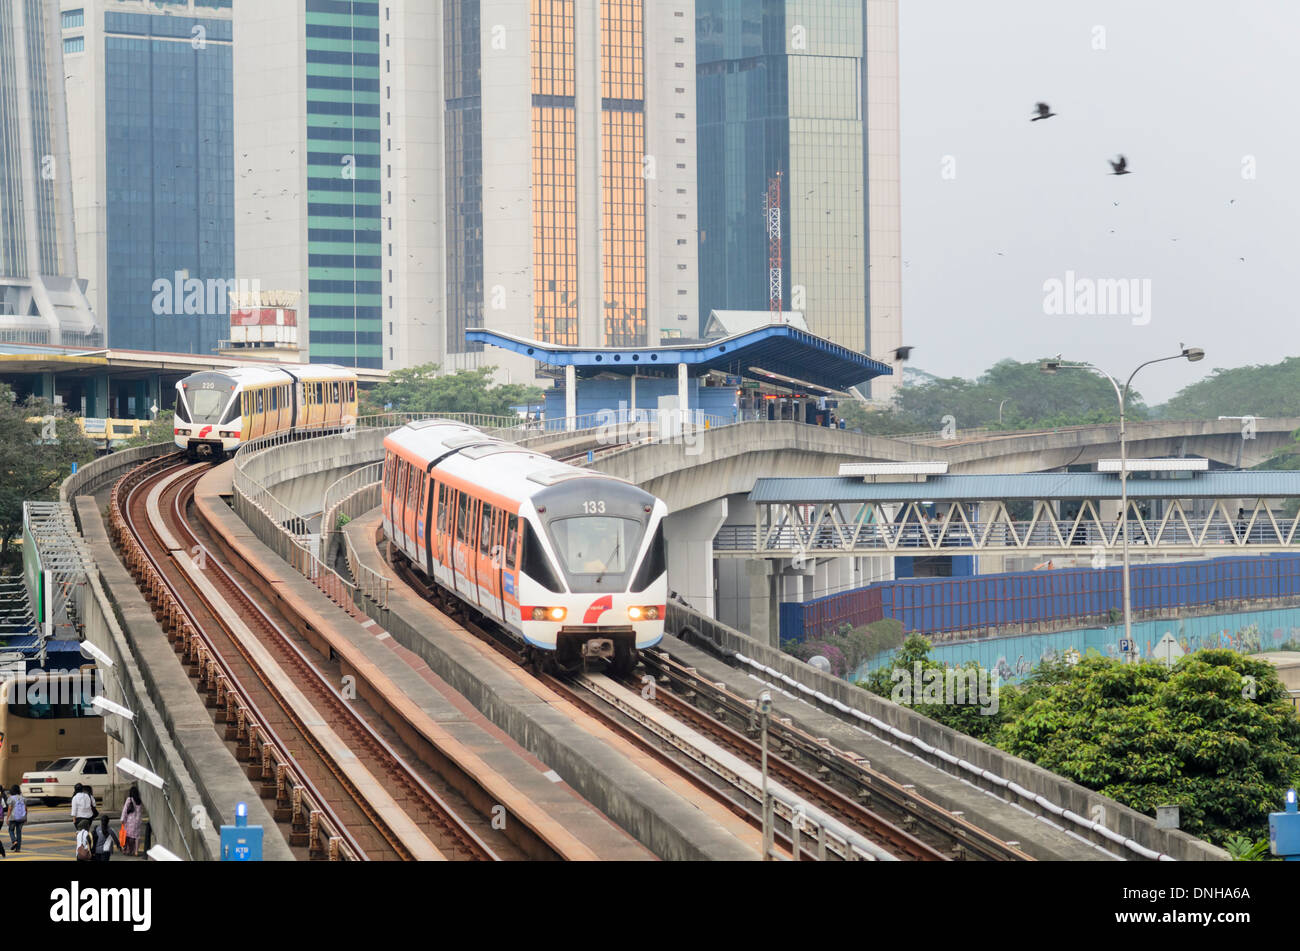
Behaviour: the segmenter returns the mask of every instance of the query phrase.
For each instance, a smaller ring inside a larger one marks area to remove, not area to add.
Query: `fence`
[[[960,578],[895,580],[809,601],[780,604],[780,637],[799,640],[825,633],[847,623],[855,627],[886,618],[898,619],[907,633],[982,632],[1027,633],[1067,621],[1117,621],[1122,611],[1122,568],[1083,568],[1020,572]],[[1236,557],[1135,566],[1131,569],[1133,617],[1156,616],[1182,607],[1211,606],[1226,609],[1263,600],[1300,599],[1300,555],[1281,555]]]

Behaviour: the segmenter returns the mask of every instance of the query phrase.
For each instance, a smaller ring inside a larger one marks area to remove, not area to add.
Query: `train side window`
[[[482,507],[480,526],[479,548],[481,553],[490,555],[492,543],[492,526],[494,507],[485,503]]]
[[[336,403],[340,403],[340,384],[336,381],[332,386],[332,402]]]
[[[408,504],[417,508],[421,494],[421,483],[419,470],[412,466],[410,468],[410,488],[408,494]]]
[[[517,562],[518,532],[518,515],[508,515],[507,524],[506,549],[506,568],[514,569]]]
[[[437,525],[439,534],[445,533],[447,526],[447,486],[443,483],[439,483],[438,488],[438,500]]]
[[[260,415],[264,412],[264,408],[263,391],[259,390],[256,394],[256,413]]]
[[[279,390],[277,386],[269,390],[270,409],[274,411],[278,410],[279,404]]]

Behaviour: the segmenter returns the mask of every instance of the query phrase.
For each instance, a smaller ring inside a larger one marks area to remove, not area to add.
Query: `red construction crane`
[[[783,173],[778,172],[774,178],[770,179],[765,204],[767,227],[769,242],[769,305],[773,322],[779,322],[783,314],[783,263],[781,182]]]

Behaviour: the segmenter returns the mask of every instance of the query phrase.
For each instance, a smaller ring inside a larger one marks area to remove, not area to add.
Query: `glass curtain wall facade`
[[[0,5],[0,103],[0,276],[27,277],[36,274],[58,275],[62,271],[57,240],[55,177],[41,168],[41,157],[55,155],[49,99],[46,26],[41,0],[23,0],[24,31],[19,31],[11,3]],[[25,174],[30,174],[36,207],[36,245],[38,260],[28,258],[28,229],[24,210]],[[29,173],[23,169],[20,90],[23,85],[28,91],[32,145]],[[17,45],[9,38],[25,34],[26,75],[21,77]]]
[[[769,306],[767,277],[769,253],[764,214],[764,197],[769,179],[783,172],[783,253],[785,308],[803,311],[813,332],[860,352],[869,347],[865,135],[863,93],[864,0],[699,0],[697,7],[697,95],[699,122],[700,309],[703,316],[713,309],[766,310]]]
[[[645,139],[644,34],[642,0],[600,0],[601,29],[602,272],[605,302],[604,345],[616,347],[642,346],[647,343],[646,197],[647,185],[644,173]]]
[[[447,265],[446,314],[446,343],[448,352],[481,352],[484,345],[465,341],[465,330],[483,327],[484,289],[484,256],[482,196],[483,168],[480,21],[480,0],[444,0],[445,157],[447,200],[446,229]]]
[[[104,13],[107,306],[108,343],[114,348],[210,354],[229,333],[227,290],[235,290],[233,163],[232,26],[230,20],[111,12]],[[186,292],[194,279],[202,283],[201,302]]]
[[[533,232],[535,335],[538,340],[574,346],[579,344],[577,205],[577,138],[575,109],[576,71],[575,0],[531,0],[531,20]]]
[[[382,368],[382,307],[380,138],[381,134],[379,0],[306,0],[308,191],[308,294],[311,361],[371,368]]]
[[[696,0],[696,29],[700,257],[699,262],[701,324],[712,310],[766,310],[769,306],[769,249],[764,208],[769,180],[781,172],[788,193],[790,132],[788,63],[785,53],[785,0]],[[787,240],[782,287],[790,289],[789,249]]]

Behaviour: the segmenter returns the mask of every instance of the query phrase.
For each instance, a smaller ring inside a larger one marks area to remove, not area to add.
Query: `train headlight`
[[[563,607],[545,607],[537,606],[527,610],[532,621],[548,621],[556,622],[563,621],[567,615],[567,609]]]
[[[642,607],[632,606],[628,608],[628,615],[631,620],[640,620],[642,617],[643,611]]]
[[[661,615],[661,607],[652,605],[650,606],[632,606],[628,608],[628,618],[633,621],[648,620],[657,620]]]

